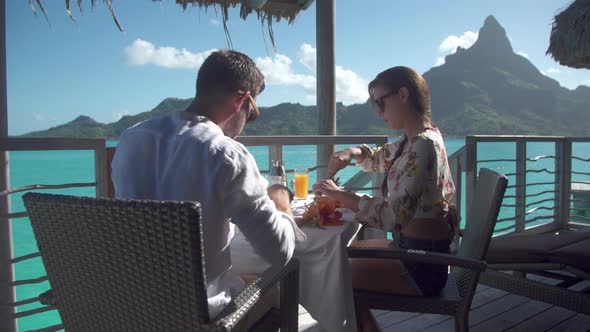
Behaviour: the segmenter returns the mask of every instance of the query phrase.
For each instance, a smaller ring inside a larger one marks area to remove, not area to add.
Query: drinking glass
[[[294,170],[294,181],[295,197],[301,199],[306,199],[308,196],[308,168],[299,168]]]

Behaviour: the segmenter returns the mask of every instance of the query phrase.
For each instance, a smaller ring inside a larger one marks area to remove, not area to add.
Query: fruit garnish
[[[340,220],[342,217],[342,212],[335,209],[343,207],[341,203],[335,200],[322,196],[316,196],[313,202],[309,204],[305,207],[305,211],[302,216],[302,225],[316,225],[321,227],[328,226],[339,226],[344,223]]]

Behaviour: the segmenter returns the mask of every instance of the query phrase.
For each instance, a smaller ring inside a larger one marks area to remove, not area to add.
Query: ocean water
[[[94,182],[94,173],[93,154],[89,151],[36,151],[32,152],[10,152],[11,188],[34,184],[58,184],[80,182]],[[478,160],[494,160],[490,162],[481,162],[479,166],[495,169],[506,174],[515,173],[515,162],[496,161],[500,159],[515,159],[515,147],[514,143],[481,143],[478,149]],[[12,219],[14,251],[15,257],[32,253],[38,251],[28,218]],[[285,167],[289,169],[305,167],[312,167],[316,165],[316,146],[285,146],[283,153]],[[554,181],[555,159],[548,158],[528,163],[529,168],[547,170],[528,174],[527,183],[545,182]],[[19,320],[19,330],[23,331],[58,324],[60,320],[57,312],[52,311],[24,318]],[[37,258],[15,264],[16,279],[37,278],[46,274],[41,259]],[[533,202],[554,198],[555,193],[545,193],[527,199],[527,211],[537,207],[545,207],[529,213],[527,219],[540,218],[551,215],[554,211],[546,209],[553,205],[552,201],[535,204]],[[44,291],[50,288],[48,282],[34,285],[17,286],[17,299],[21,300],[37,296]],[[532,158],[544,155],[554,155],[554,145],[550,143],[528,143],[527,148],[527,157]],[[268,149],[264,147],[249,147],[257,162],[260,169],[268,169]],[[590,143],[575,143],[573,147],[573,155],[590,160]],[[49,192],[93,196],[96,190],[92,187],[75,189],[44,191]],[[464,139],[445,139],[449,156],[466,144]],[[590,172],[590,163],[582,160],[574,160],[572,170],[580,172]],[[20,193],[11,196],[12,212],[24,211]],[[527,188],[527,194],[534,194],[553,189],[551,185],[535,185]],[[340,171],[339,176],[344,182],[358,171],[354,166]],[[514,217],[514,208],[502,207],[500,219]],[[573,174],[573,180],[590,182],[590,177],[582,174]],[[41,307],[34,303],[18,307],[19,312]],[[499,222],[496,229],[509,228],[513,221]],[[316,175],[314,171],[310,175],[310,185],[316,181]],[[537,219],[534,224],[548,222],[552,219]],[[506,198],[504,204],[514,204],[514,199]],[[515,175],[509,176],[510,185],[514,185]],[[514,188],[510,188],[505,195],[514,195]],[[288,183],[292,181],[292,174],[288,174]],[[116,142],[109,142],[109,145],[116,145]],[[337,146],[338,150],[346,146]]]

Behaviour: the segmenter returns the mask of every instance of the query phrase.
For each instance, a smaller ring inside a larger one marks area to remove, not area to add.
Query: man
[[[254,121],[260,115],[254,99],[264,90],[264,77],[249,56],[235,51],[224,50],[212,53],[203,63],[198,73],[195,99],[185,111],[167,115],[142,122],[126,130],[121,137],[112,164],[112,177],[117,197],[135,199],[174,200],[195,201],[201,202],[210,317],[214,317],[244,286],[244,280],[232,273],[229,247],[236,225],[255,249],[258,254],[274,266],[283,266],[291,259],[296,240],[305,238],[293,221],[288,189],[280,186],[273,186],[267,190],[267,182],[259,172],[254,158],[243,145],[233,139],[242,132],[246,123]]]

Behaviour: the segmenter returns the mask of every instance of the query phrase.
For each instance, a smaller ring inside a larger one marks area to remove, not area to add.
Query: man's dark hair
[[[254,97],[258,96],[264,89],[264,77],[251,58],[244,54],[233,50],[220,50],[210,54],[200,67],[198,74],[196,86],[197,90],[197,97],[203,99],[212,101],[240,91],[250,91],[250,94]]]

